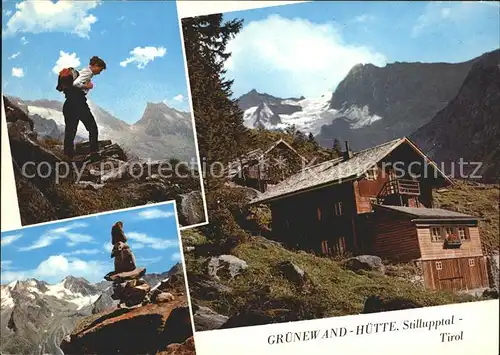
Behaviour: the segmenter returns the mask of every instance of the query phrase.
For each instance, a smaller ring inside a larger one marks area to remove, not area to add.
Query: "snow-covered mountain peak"
[[[352,106],[343,110],[332,109],[330,104],[333,96],[332,92],[328,91],[317,97],[280,99],[267,94],[259,94],[257,91],[253,90],[243,96],[243,104],[242,109],[250,104],[255,105],[244,109],[244,125],[250,128],[256,128],[261,127],[269,130],[284,129],[288,127],[294,126],[306,134],[311,133],[315,136],[319,134],[322,126],[330,124],[336,119],[341,118],[345,120],[352,130],[358,129],[369,125],[378,120],[382,119],[382,117],[371,114],[368,106],[362,107]]]

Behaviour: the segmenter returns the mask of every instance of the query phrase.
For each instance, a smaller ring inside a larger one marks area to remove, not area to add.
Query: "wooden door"
[[[465,289],[464,280],[462,272],[460,263],[458,259],[446,259],[444,260],[436,261],[434,266],[436,270],[438,282],[438,288],[442,290],[447,290],[456,291]]]

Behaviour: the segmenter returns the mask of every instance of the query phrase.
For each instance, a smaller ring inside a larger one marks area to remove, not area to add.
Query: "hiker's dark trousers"
[[[72,157],[74,154],[74,140],[76,136],[79,121],[82,122],[89,133],[90,153],[94,153],[98,151],[98,128],[94,117],[89,107],[85,96],[83,92],[78,94],[68,95],[63,106],[63,113],[65,121],[64,153],[68,156]]]

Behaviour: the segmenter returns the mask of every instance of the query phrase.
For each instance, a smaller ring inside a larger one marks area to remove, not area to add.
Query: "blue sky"
[[[146,268],[147,273],[160,273],[168,271],[173,265],[181,260],[179,238],[173,202],[166,203],[74,219],[66,222],[58,222],[1,233],[1,283],[7,283],[19,279],[34,278],[52,283],[57,283],[67,276],[83,277],[92,282],[103,281],[103,276],[114,269],[114,259],[110,258],[111,244],[111,227],[118,221],[122,221],[128,242],[135,256],[137,266]]]
[[[58,69],[69,64],[84,68],[92,56],[96,55],[104,59],[108,69],[93,79],[95,87],[89,95],[90,99],[120,119],[132,123],[140,119],[147,102],[164,102],[177,109],[189,111],[189,106],[184,62],[175,2],[167,1],[95,1],[55,2],[45,0],[36,2],[10,1],[2,2],[2,61],[3,93],[27,99],[53,99],[63,101],[65,96],[55,90],[57,79],[54,69],[59,59]]]
[[[232,59],[227,63],[228,77],[235,80],[233,88],[235,98],[253,89],[280,97],[302,96],[316,97],[333,90],[355,64],[370,63],[380,66],[395,62],[459,62],[468,60],[500,47],[499,3],[450,2],[330,2],[319,1],[226,13],[224,19],[240,18],[245,20],[243,29],[227,47],[233,54]]]

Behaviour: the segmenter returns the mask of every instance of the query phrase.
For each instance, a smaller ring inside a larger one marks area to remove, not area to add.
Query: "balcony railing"
[[[385,183],[380,191],[378,195],[378,198],[393,195],[403,195],[420,196],[420,186],[418,181],[399,179],[395,180],[390,180]]]

